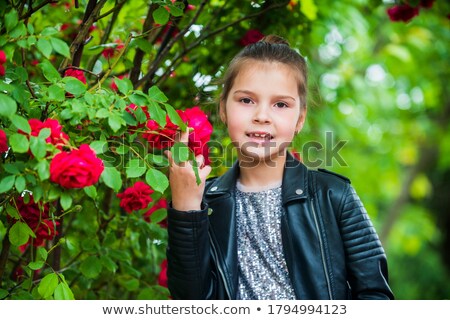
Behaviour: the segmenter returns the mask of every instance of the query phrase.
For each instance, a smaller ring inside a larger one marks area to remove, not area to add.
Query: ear
[[[225,102],[225,101],[221,99],[220,101],[219,108],[219,112],[220,118],[225,125],[226,125],[227,121],[226,117]]]
[[[299,133],[302,129],[306,119],[307,109],[307,107],[305,106],[303,107],[301,107],[301,111],[296,125],[296,133]]]

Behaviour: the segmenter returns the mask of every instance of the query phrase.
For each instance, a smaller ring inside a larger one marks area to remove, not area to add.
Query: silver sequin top
[[[237,234],[237,238],[239,281],[239,290],[238,299],[247,300],[282,300],[295,299],[295,294],[290,280],[282,246],[281,231],[281,218],[284,213],[281,197],[281,186],[262,191],[254,192],[243,191],[244,187],[238,182],[236,192]]]

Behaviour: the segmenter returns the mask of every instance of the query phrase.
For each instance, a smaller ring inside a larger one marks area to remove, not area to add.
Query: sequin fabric
[[[284,213],[281,197],[281,187],[257,192],[245,192],[239,189],[239,183],[236,192],[237,238],[239,281],[239,292],[238,299],[247,300],[282,300],[295,299],[295,294],[290,280],[282,246],[281,233],[281,218]]]

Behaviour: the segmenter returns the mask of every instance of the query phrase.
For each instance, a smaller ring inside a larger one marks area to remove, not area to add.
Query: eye
[[[285,108],[289,107],[286,103],[282,102],[279,102],[275,103],[275,106],[278,108]]]
[[[252,102],[253,101],[249,98],[241,98],[239,101],[245,104],[251,104]]]

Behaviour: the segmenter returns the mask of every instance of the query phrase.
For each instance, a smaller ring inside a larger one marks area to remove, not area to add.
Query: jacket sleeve
[[[341,235],[344,246],[348,276],[348,281],[351,287],[353,299],[395,299],[388,283],[388,271],[386,255],[373,225],[363,205],[355,191],[351,185],[347,184],[346,191],[343,196],[339,220]]]
[[[169,204],[168,215],[168,245],[167,249],[168,271],[168,287],[173,299],[185,299],[198,300],[211,298],[212,282],[210,262],[210,246],[208,232],[208,208],[206,204],[202,204],[202,209],[198,211],[190,211],[184,212],[175,210]]]

